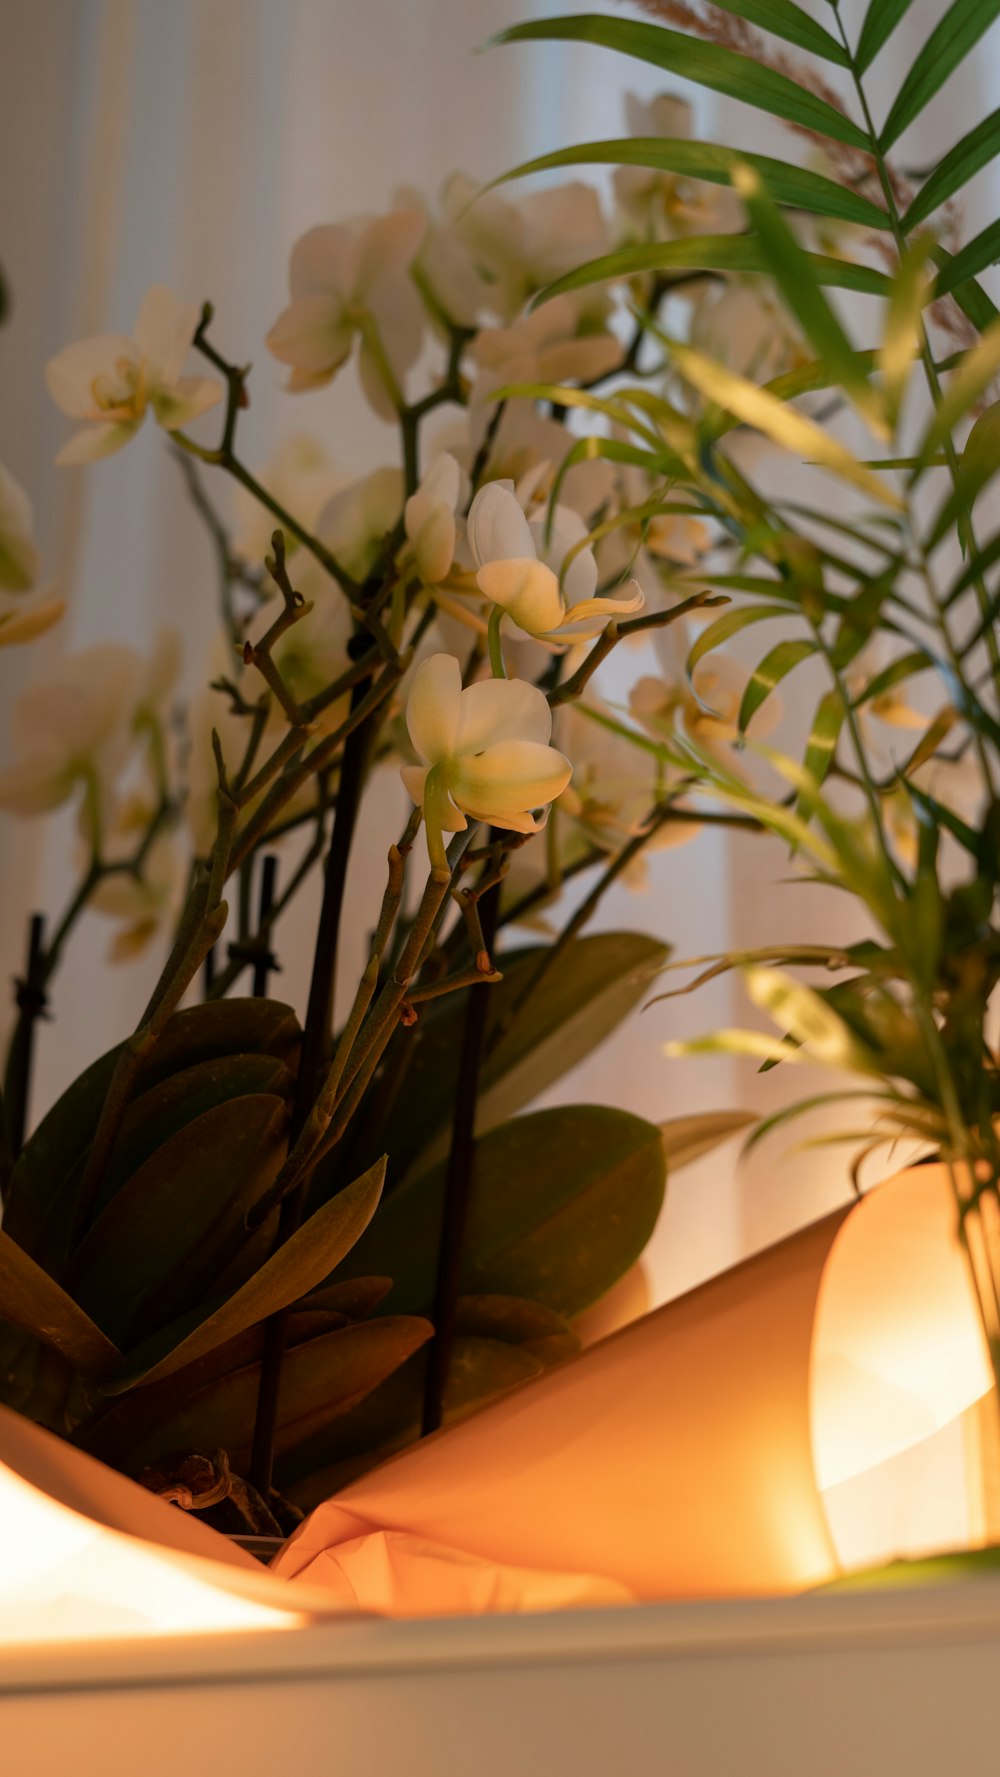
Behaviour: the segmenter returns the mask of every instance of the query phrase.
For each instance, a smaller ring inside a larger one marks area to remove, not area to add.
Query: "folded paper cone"
[[[944,1166],[917,1167],[587,1350],[578,1358],[405,1452],[348,1487],[307,1518],[275,1563],[276,1571],[330,1586],[362,1607],[415,1615],[456,1609],[545,1608],[576,1585],[572,1601],[607,1601],[609,1584],[637,1600],[792,1592],[829,1579],[858,1559],[888,1558],[897,1547],[872,1549],[864,1482],[962,1425],[960,1416],[993,1385],[984,1339],[958,1238],[955,1204]],[[917,1543],[956,1521],[951,1502],[935,1519],[932,1485],[930,1520],[917,1528]],[[883,1498],[874,1518],[892,1536],[894,1519]],[[966,1534],[970,1525],[963,1472],[959,1487]]]
[[[224,1537],[9,1410],[0,1408],[0,1644],[43,1641],[295,1627],[331,1609],[330,1595],[313,1596],[307,1588],[282,1583]]]

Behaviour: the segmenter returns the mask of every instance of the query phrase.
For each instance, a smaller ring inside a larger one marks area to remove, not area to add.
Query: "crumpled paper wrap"
[[[542,1609],[586,1603],[789,1593],[826,1581],[840,1571],[866,1521],[865,1488],[896,1464],[912,1492],[914,1448],[935,1450],[993,1383],[957,1231],[955,1206],[944,1167],[920,1165],[613,1335],[564,1365],[392,1459],[316,1509],[279,1554],[272,1571],[328,1588],[338,1602],[397,1616]],[[933,1475],[926,1488],[930,1519],[916,1539],[940,1536]],[[873,1514],[893,1534],[892,1499]]]

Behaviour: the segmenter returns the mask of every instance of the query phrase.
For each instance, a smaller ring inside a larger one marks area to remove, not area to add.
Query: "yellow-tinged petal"
[[[59,451],[54,460],[56,466],[80,465],[96,461],[115,453],[126,445],[142,424],[142,418],[125,422],[92,424],[75,433]]]
[[[461,755],[479,753],[500,742],[509,740],[524,741],[547,746],[551,736],[552,713],[544,693],[527,681],[515,679],[503,680],[491,678],[477,681],[462,692],[460,720],[455,751]]]
[[[529,523],[515,495],[511,484],[490,481],[476,496],[470,508],[467,521],[468,539],[477,567],[500,560],[534,557],[536,552]]]
[[[458,660],[444,653],[431,656],[419,665],[414,675],[406,710],[407,726],[411,741],[420,758],[430,766],[452,757],[459,730],[462,692],[461,671]]]
[[[456,762],[451,779],[452,793],[456,802],[467,812],[503,825],[551,802],[568,785],[573,767],[557,749],[533,741],[503,740],[474,755],[466,755]]]
[[[65,602],[59,598],[43,601],[32,606],[0,615],[0,647],[19,644],[32,640],[44,633],[59,621],[65,610]]]
[[[480,567],[476,576],[477,583],[484,595],[507,612],[518,626],[531,635],[547,635],[563,622],[565,614],[558,578],[552,569],[531,556],[489,562]]]

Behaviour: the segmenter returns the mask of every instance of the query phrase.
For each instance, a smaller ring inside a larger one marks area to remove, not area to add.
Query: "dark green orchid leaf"
[[[185,1320],[196,1323],[165,1330],[149,1342],[153,1352],[140,1347],[131,1353],[128,1379],[117,1387],[133,1386],[137,1381],[148,1385],[196,1361],[210,1351],[305,1296],[336,1268],[371,1221],[380,1198],[385,1172],[385,1158],[325,1204],[250,1276],[244,1285],[206,1315],[201,1305]]]
[[[662,943],[635,932],[608,932],[573,940],[566,948],[559,967],[546,974],[543,990],[529,991],[548,952],[542,945],[502,954],[503,981],[489,988],[486,1052],[477,1107],[477,1129],[480,1134],[511,1116],[591,1053],[640,1004],[669,953]],[[464,996],[450,996],[425,1013],[412,1031],[399,1031],[388,1057],[388,1075],[393,1076],[394,1050],[407,1049],[403,1081],[385,1116],[391,1117],[390,1178],[395,1181],[416,1162],[426,1167],[446,1150],[461,1048],[461,1032],[465,1013]]]
[[[108,1165],[95,1213],[99,1213],[127,1180],[181,1128],[216,1105],[245,1096],[270,1095],[291,1102],[295,1078],[284,1062],[265,1052],[219,1056],[170,1074],[131,1102]]]
[[[464,1295],[497,1294],[537,1301],[570,1319],[608,1291],[640,1255],[651,1233],[663,1202],[666,1169],[660,1132],[655,1126],[617,1109],[589,1105],[560,1107],[521,1117],[488,1132],[478,1142],[459,1286]],[[385,1305],[395,1312],[424,1312],[432,1302],[444,1189],[443,1163],[425,1173],[408,1177],[387,1196],[376,1219],[343,1264],[346,1275],[382,1272],[395,1280]]]
[[[273,1181],[285,1155],[288,1109],[283,1100],[263,1093],[222,1103],[192,1121],[158,1149],[117,1193],[76,1250],[65,1277],[66,1287],[111,1335],[128,1344],[143,1337],[200,1302],[229,1257],[232,1240],[245,1233],[245,1217]]]
[[[235,1472],[246,1474],[249,1463],[260,1375],[258,1360],[179,1393],[183,1371],[152,1387],[121,1398],[113,1411],[86,1437],[87,1446],[106,1460],[125,1462],[132,1472],[174,1451],[227,1452]],[[414,1317],[387,1316],[338,1329],[298,1344],[285,1352],[275,1449],[280,1458],[326,1429],[344,1411],[358,1402],[411,1356],[431,1336],[430,1324]]]
[[[97,1377],[107,1374],[119,1367],[121,1360],[119,1351],[76,1301],[15,1242],[5,1230],[0,1229],[0,1318],[28,1333],[58,1353],[83,1375]]]
[[[303,1297],[300,1304],[303,1309],[319,1308],[341,1313],[349,1321],[364,1320],[374,1312],[392,1288],[392,1279],[385,1277],[350,1279],[323,1284]]]
[[[291,1451],[278,1466],[277,1475],[282,1491],[305,1511],[420,1437],[427,1353],[421,1350],[354,1406],[335,1418],[321,1435]],[[486,1403],[543,1374],[543,1361],[523,1346],[497,1340],[460,1334],[454,1340],[444,1405],[444,1425],[455,1424]]]
[[[580,1338],[565,1318],[539,1302],[502,1295],[483,1294],[459,1297],[456,1306],[456,1330],[458,1334],[480,1340],[487,1339],[517,1346],[539,1360],[545,1367],[562,1362],[580,1351]]]
[[[50,1216],[56,1228],[67,1226],[67,1178],[78,1168],[93,1137],[120,1050],[116,1047],[90,1065],[56,1102],[27,1142],[12,1173],[4,1205],[5,1228],[27,1250],[35,1254]],[[136,1088],[138,1098],[175,1073],[226,1056],[256,1054],[272,1056],[286,1065],[294,1065],[301,1033],[292,1008],[264,999],[233,999],[194,1006],[173,1016],[140,1073]],[[50,1226],[45,1237],[58,1247],[65,1237],[56,1238]]]

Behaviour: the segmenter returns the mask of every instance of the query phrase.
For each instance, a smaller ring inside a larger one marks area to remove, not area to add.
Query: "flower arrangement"
[[[626,441],[589,459],[567,413],[637,367],[652,335],[612,294],[586,292],[525,313],[539,287],[633,230],[637,193],[623,185],[610,220],[595,191],[577,181],[516,203],[453,178],[436,213],[410,191],[391,214],[312,228],[291,251],[289,303],[267,338],[294,398],[317,402],[353,362],[368,401],[397,428],[398,460],[342,485],[321,446],[292,437],[258,476],[243,462],[237,432],[253,379],[218,346],[216,318],[157,285],[144,298],[132,331],[70,344],[47,367],[49,393],[77,426],[57,459],[75,470],[165,431],[218,554],[220,631],[207,688],[181,703],[179,639],[165,630],[148,660],[118,643],[87,647],[17,699],[0,805],[24,817],[73,806],[80,868],[68,905],[51,925],[36,917],[7,1058],[0,1284],[4,1400],[230,1529],[276,1531],[334,1487],[416,1436],[533,1376],[579,1347],[578,1317],[636,1262],[659,1215],[666,1173],[746,1121],[733,1111],[656,1125],[608,1105],[519,1113],[648,996],[667,950],[637,932],[586,933],[606,889],[623,874],[637,881],[644,851],[741,817],[696,804],[697,772],[673,766],[659,738],[625,729],[598,691],[598,673],[619,643],[676,638],[691,617],[726,600],[707,587],[675,600],[670,585],[712,542],[688,500],[668,501]],[[113,921],[112,960],[127,961],[166,946],[138,1028],[86,1070],[29,1135],[30,1061],[40,1010],[58,1002],[58,965],[86,909]],[[6,479],[1,558],[12,610],[1,636],[22,641],[57,620],[57,602],[31,592],[40,575],[25,495]],[[380,905],[345,909],[346,870],[357,828],[394,762],[402,808]],[[323,882],[305,1019],[267,995],[280,931],[313,874]],[[731,732],[704,715],[674,640],[665,652],[629,653],[679,733]],[[334,1027],[334,990],[344,916],[373,934],[349,1015]],[[718,205],[710,187],[691,185],[674,203],[677,230]],[[514,383],[559,383],[559,400],[507,393]],[[586,892],[567,912],[562,886],[579,876]],[[691,286],[691,314],[717,292]],[[233,996],[250,971],[254,998]]]
[[[172,642],[145,664],[119,647],[88,651],[14,711],[15,764],[0,779],[0,803],[28,814],[76,798],[85,863],[79,887],[48,943],[36,928],[7,1067],[8,1168],[0,1269],[6,1399],[185,1503],[240,1502],[240,1524],[283,1523],[407,1442],[556,1364],[579,1344],[574,1320],[635,1262],[657,1218],[666,1168],[738,1126],[739,1113],[657,1127],[606,1106],[516,1114],[651,992],[666,951],[638,934],[582,935],[606,888],[651,849],[720,822],[780,836],[800,876],[845,892],[864,908],[872,935],[848,948],[778,938],[758,953],[696,958],[702,978],[735,967],[779,1033],[719,1031],[686,1047],[751,1053],[768,1066],[812,1060],[862,1077],[864,1153],[904,1138],[947,1164],[995,1367],[1000,1367],[1000,1169],[989,1009],[998,969],[996,539],[977,540],[995,469],[1000,318],[978,277],[996,255],[996,225],[959,248],[946,205],[1000,144],[995,118],[976,125],[914,189],[887,156],[998,11],[988,0],[956,0],[907,75],[880,132],[868,112],[864,75],[904,10],[874,0],[856,45],[785,0],[699,7],[649,0],[667,24],[590,15],[516,26],[506,40],[572,39],[616,50],[755,105],[808,135],[815,167],[692,140],[681,101],[630,102],[631,138],[555,151],[507,177],[597,163],[615,166],[613,222],[579,181],[517,200],[452,179],[436,211],[408,191],[390,215],[313,228],[292,250],[289,304],[267,338],[296,395],[325,389],[352,361],[371,405],[398,425],[400,462],[337,490],[321,453],[287,445],[259,476],[241,458],[237,431],[252,379],[220,349],[214,314],[151,290],[133,332],[71,346],[48,367],[51,394],[81,425],[61,459],[85,463],[127,444],[149,412],[170,437],[218,552],[225,655],[176,744]],[[92,1065],[22,1145],[33,1022],[79,912],[91,904],[122,922],[115,947],[130,953],[166,924],[169,950],[138,1029]],[[395,760],[409,801],[350,1013],[334,1030],[332,1007],[348,858],[376,764]],[[269,998],[230,996],[248,966],[266,989],[275,928],[314,869],[324,883],[305,1021]],[[5,482],[0,567],[16,600],[38,576],[24,497]],[[814,684],[823,677],[802,755],[765,743],[783,685]],[[761,622],[777,637],[748,673],[724,649]],[[648,644],[624,699],[605,664],[630,638]],[[9,618],[13,641],[57,617],[45,599]],[[236,534],[218,507],[218,477],[241,490]],[[216,443],[188,429],[214,406],[222,409]],[[562,920],[560,890],[579,875],[585,898]],[[846,319],[828,289],[876,300]],[[755,24],[813,60],[772,53]],[[536,942],[510,950],[509,931],[530,922]],[[279,894],[272,859],[279,840],[289,849]],[[212,376],[183,375],[191,346]]]

